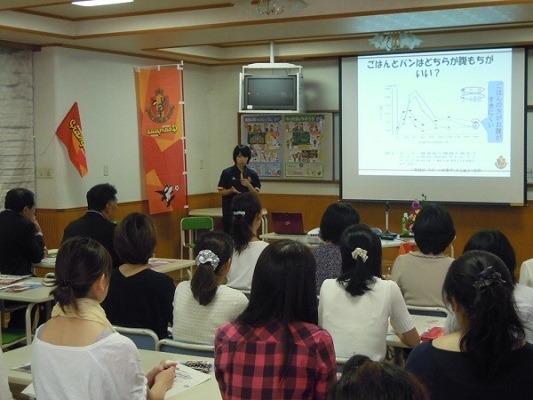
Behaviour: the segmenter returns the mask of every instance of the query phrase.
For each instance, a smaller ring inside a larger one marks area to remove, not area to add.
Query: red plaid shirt
[[[295,322],[288,326],[294,339],[295,350],[291,358],[287,375],[280,382],[279,373],[284,361],[281,323],[273,322],[265,326],[255,328],[235,322],[230,322],[217,329],[215,340],[215,375],[224,399],[324,399],[329,386],[335,382],[337,369],[335,354],[332,339],[328,332],[311,323]]]

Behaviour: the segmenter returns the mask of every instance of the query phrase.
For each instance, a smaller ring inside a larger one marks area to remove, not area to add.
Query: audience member
[[[336,381],[336,359],[331,336],[317,325],[317,304],[315,280],[316,268],[314,257],[306,246],[298,242],[283,240],[269,245],[259,257],[253,278],[249,305],[236,321],[225,324],[217,330],[215,341],[215,375],[224,399],[304,399],[324,399],[329,386]]]
[[[351,205],[339,203],[335,203],[328,206],[322,217],[320,224],[320,237],[326,243],[311,249],[317,261],[317,274],[316,278],[317,286],[317,293],[319,293],[322,282],[326,279],[335,279],[340,275],[341,267],[341,258],[339,244],[340,238],[344,230],[351,225],[358,224],[361,218],[358,213]]]
[[[114,232],[116,228],[115,220],[115,216],[117,209],[117,191],[113,185],[106,183],[96,185],[89,190],[86,196],[88,207],[88,211],[84,216],[69,223],[64,231],[62,242],[68,239],[76,236],[89,237],[101,243],[110,253],[115,267],[119,266],[121,263],[115,252],[113,241],[114,241]]]
[[[240,289],[250,290],[254,270],[257,260],[261,253],[268,244],[260,240],[256,234],[261,224],[262,216],[262,207],[258,197],[250,193],[245,193],[235,196],[232,205],[234,217],[233,221],[232,236],[234,243],[234,250],[232,258],[232,267],[229,272],[227,285],[233,288]]]
[[[152,270],[149,264],[149,258],[153,256],[157,243],[156,228],[151,217],[140,213],[131,213],[122,220],[115,232],[114,245],[118,256],[124,264],[112,271],[109,292],[103,305],[109,319],[113,325],[134,328],[145,328],[153,330],[161,340],[168,337],[168,326],[172,323],[173,299],[175,288],[172,278],[164,274]]]
[[[382,251],[380,238],[365,223],[348,227],[341,236],[340,245],[342,267],[340,276],[336,279],[325,279],[320,292],[319,311],[319,324],[330,333],[333,338],[337,357],[350,357],[355,354],[363,354],[375,361],[383,361],[386,355],[386,339],[390,317],[402,342],[412,347],[416,346],[420,341],[419,336],[396,282],[381,279],[381,269]]]
[[[501,259],[494,254],[484,251],[473,250],[465,253],[452,263],[446,276],[443,289],[443,295],[446,301],[455,310],[461,330],[422,344],[412,351],[407,361],[406,368],[420,378],[427,386],[432,399],[466,399],[470,400],[483,399],[530,399],[533,392],[533,380],[530,379],[533,362],[533,345],[526,342],[523,326],[516,312],[513,296],[514,287],[512,279],[507,268]]]
[[[533,288],[533,259],[529,259],[524,261],[521,265],[520,270],[519,283],[526,286]]]
[[[393,265],[391,276],[400,288],[407,304],[417,306],[440,307],[444,306],[441,294],[443,282],[449,267],[453,259],[444,253],[455,237],[455,230],[452,218],[448,211],[443,206],[436,204],[427,204],[419,211],[412,229],[415,241],[419,251],[413,251],[397,257]]]
[[[52,311],[52,318],[38,329],[33,343],[31,369],[33,382],[38,400],[45,400],[140,399],[163,399],[166,392],[172,385],[175,377],[175,365],[162,363],[144,376],[137,348],[131,340],[117,333],[107,319],[100,305],[107,293],[112,263],[111,257],[104,247],[93,239],[78,237],[63,242],[58,252],[55,269],[57,286],[52,292],[56,303]]]
[[[213,231],[204,234],[196,241],[194,251],[197,268],[191,281],[181,282],[176,289],[174,299],[174,311],[173,338],[177,340],[200,343],[213,343],[216,329],[222,325],[237,318],[247,306],[248,300],[243,293],[224,284],[232,262],[233,243],[229,235],[220,231]]]
[[[5,198],[5,210],[0,213],[0,271],[2,274],[25,275],[32,273],[32,263],[37,263],[41,261],[45,253],[45,245],[41,228],[35,216],[35,197],[32,191],[24,188],[16,188],[8,191]]]
[[[385,362],[376,362],[363,355],[355,355],[346,362],[341,379],[331,388],[328,394],[328,400],[429,400],[429,395],[425,387],[416,376],[410,373],[401,367]]]
[[[522,322],[525,332],[525,337],[528,342],[533,343],[533,289],[524,285],[517,283],[514,273],[516,266],[516,258],[514,250],[507,237],[500,230],[480,230],[473,235],[466,244],[462,253],[473,250],[484,250],[494,254],[502,260],[508,269],[514,286],[513,293],[518,315]],[[461,330],[456,317],[452,311],[447,318],[444,328],[445,332],[449,333]]]
[[[222,197],[223,225],[224,231],[229,234],[231,233],[233,215],[232,214],[232,201],[235,195],[246,192],[257,194],[261,188],[261,184],[257,173],[253,170],[247,167],[251,157],[251,149],[245,145],[237,145],[233,151],[233,157],[234,165],[223,170],[220,177],[218,185],[218,190]]]

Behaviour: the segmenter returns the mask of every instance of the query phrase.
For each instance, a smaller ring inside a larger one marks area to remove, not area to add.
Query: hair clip
[[[476,280],[473,285],[478,292],[495,285],[500,285],[506,282],[502,279],[500,273],[494,270],[493,266],[489,266],[489,267],[482,271],[477,275]]]
[[[68,286],[72,286],[71,281],[69,280],[62,280],[59,282],[59,286],[65,287]]]
[[[243,216],[244,218],[245,214],[245,211],[233,211],[233,215],[236,216]]]
[[[364,264],[368,258],[367,253],[367,251],[358,247],[351,253],[353,259],[356,260],[359,256],[362,260]]]
[[[197,266],[208,263],[209,262],[213,268],[214,269],[216,269],[219,264],[220,260],[218,256],[213,252],[210,250],[201,250],[197,256],[196,255],[195,261]]]

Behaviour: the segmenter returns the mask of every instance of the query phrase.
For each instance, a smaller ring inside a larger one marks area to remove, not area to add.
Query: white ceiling
[[[289,9],[277,16],[258,15],[251,0],[246,7],[233,6],[236,0],[137,0],[128,4],[98,7],[81,7],[72,5],[66,0],[0,0],[0,44],[20,43],[38,46],[63,46],[154,58],[172,62],[181,60],[212,65],[269,61],[271,41],[276,61],[290,61],[377,52],[367,40],[376,33],[397,30],[412,30],[423,42],[420,49],[475,47],[507,45],[531,45],[533,41],[533,1],[429,0],[306,0],[309,6],[296,13]]]

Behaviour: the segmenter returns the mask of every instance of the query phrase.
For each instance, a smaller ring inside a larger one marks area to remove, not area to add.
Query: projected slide
[[[511,177],[511,117],[512,49],[492,49],[448,52],[358,57],[358,175],[488,177]]]

